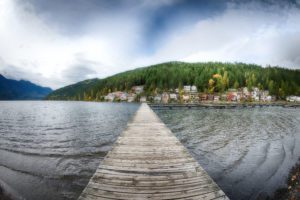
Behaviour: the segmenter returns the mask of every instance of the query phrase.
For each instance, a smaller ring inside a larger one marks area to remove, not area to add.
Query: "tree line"
[[[296,70],[270,66],[264,67],[255,64],[211,62],[201,63],[168,62],[128,71],[121,73],[102,79],[92,79],[84,81],[58,89],[50,94],[46,99],[61,100],[100,100],[103,96],[115,91],[125,91],[130,92],[132,87],[138,85],[144,85],[145,95],[153,95],[157,93],[177,88],[181,88],[185,85],[196,85],[199,92],[214,93],[221,93],[230,88],[234,88],[247,87],[251,90],[254,86],[262,90],[269,90],[270,94],[282,99],[289,95],[300,95],[300,70]]]

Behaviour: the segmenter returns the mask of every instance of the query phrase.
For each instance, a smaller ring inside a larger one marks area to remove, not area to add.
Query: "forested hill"
[[[51,91],[52,93],[52,89],[47,87],[42,87],[32,83],[28,81],[23,80],[17,81],[19,80],[14,80],[8,79],[3,76],[0,73],[0,100],[33,100],[42,99],[46,97]]]
[[[48,95],[47,99],[56,100],[100,100],[102,96],[114,91],[130,91],[133,85],[145,85],[145,95],[151,95],[156,92],[160,92],[182,87],[184,85],[196,85],[199,92],[212,92],[216,93],[225,91],[229,88],[238,88],[246,86],[247,88],[258,87],[261,89],[269,90],[271,94],[283,98],[288,95],[300,95],[300,70],[295,70],[276,67],[262,67],[254,64],[234,63],[222,63],[218,62],[197,63],[169,62],[132,70],[121,73],[102,79],[95,79],[87,80],[61,88]]]

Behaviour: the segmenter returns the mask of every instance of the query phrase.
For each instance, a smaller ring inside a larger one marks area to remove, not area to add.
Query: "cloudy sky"
[[[0,73],[10,78],[28,80],[44,86],[49,86],[54,89],[86,79],[95,77],[102,78],[126,70],[157,63],[176,60],[191,62],[212,61],[257,63],[264,66],[269,64],[290,68],[300,68],[300,0],[256,0],[250,1],[192,0],[60,0],[0,0]]]

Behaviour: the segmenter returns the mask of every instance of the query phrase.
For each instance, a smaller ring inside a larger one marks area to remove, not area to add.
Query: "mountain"
[[[222,92],[228,88],[249,87],[247,88],[258,87],[261,89],[269,90],[271,94],[283,98],[288,95],[300,95],[300,70],[295,70],[277,67],[263,67],[254,64],[213,62],[201,63],[170,62],[139,68],[121,73],[102,79],[95,79],[87,80],[55,90],[47,96],[47,99],[54,100],[101,100],[103,95],[115,91],[130,91],[132,87],[136,85],[144,85],[145,91],[145,95],[152,95],[156,92],[160,92],[181,87],[184,85],[196,85],[199,92]]]
[[[32,83],[28,81],[20,80],[20,81],[8,79],[3,76],[0,73],[0,100],[33,100],[42,99],[46,97],[51,91],[52,93],[52,89],[47,87],[42,87]]]

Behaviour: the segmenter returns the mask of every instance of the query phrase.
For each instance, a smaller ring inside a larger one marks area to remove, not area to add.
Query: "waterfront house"
[[[142,86],[134,86],[132,87],[132,91],[136,94],[142,94],[140,93],[144,92],[144,86],[140,85]]]
[[[142,96],[141,98],[140,96],[140,101],[141,103],[145,103],[147,101],[146,96]]]
[[[132,93],[128,94],[127,98],[127,102],[134,102],[136,98],[136,94]]]
[[[176,94],[179,94],[179,88],[176,88],[175,91]]]
[[[252,100],[257,101],[261,100],[260,99],[259,95],[260,97],[260,92],[258,88],[256,87],[254,87],[252,92],[251,93]]]
[[[237,101],[237,92],[228,92],[227,95],[227,101]]]
[[[242,91],[238,91],[237,94],[236,98],[238,102],[242,100],[243,99],[243,95]]]
[[[250,97],[250,93],[247,87],[243,87],[242,89],[243,97],[244,99],[248,99]]]
[[[269,95],[267,96],[265,101],[270,102],[271,102],[273,98],[271,98],[273,97]]]
[[[171,93],[170,96],[170,100],[173,101],[177,101],[178,99],[178,95],[175,93]]]
[[[288,96],[286,99],[287,101],[292,102],[300,102],[300,97],[298,96]]]
[[[169,98],[170,98],[168,93],[167,92],[163,92],[165,93],[162,93],[162,98],[161,96],[162,102],[162,103],[167,104],[169,102]]]
[[[191,91],[191,86],[190,85],[186,85],[187,86],[184,86],[183,90],[185,91],[183,92],[190,93]]]
[[[208,99],[208,95],[204,93],[205,94],[200,94],[199,97],[201,101],[207,101]]]
[[[114,101],[115,97],[114,93],[110,93],[104,97],[104,100],[107,101],[111,102]]]
[[[226,91],[229,92],[237,92],[238,90],[234,88],[230,88]]]
[[[186,94],[185,93],[182,97],[182,100],[186,103],[188,103],[190,98],[190,96]]]
[[[267,98],[269,95],[269,91],[267,90],[263,90],[265,91],[261,91],[260,94],[260,100],[263,101],[268,101]]]
[[[220,96],[216,95],[214,97],[214,101],[216,102],[220,100]]]
[[[113,93],[115,97],[115,98],[120,99],[120,98],[123,94],[123,92],[119,91],[117,91]]]
[[[192,87],[191,85],[191,92],[196,93],[197,92],[197,88],[194,84]]]
[[[248,95],[249,95],[249,91],[247,87],[243,87],[242,90],[243,90],[243,94]]]
[[[159,94],[154,97],[154,102],[156,103],[160,103],[161,101],[161,94],[160,96]]]
[[[128,93],[124,92],[119,96],[121,97],[119,97],[121,101],[127,101]]]

